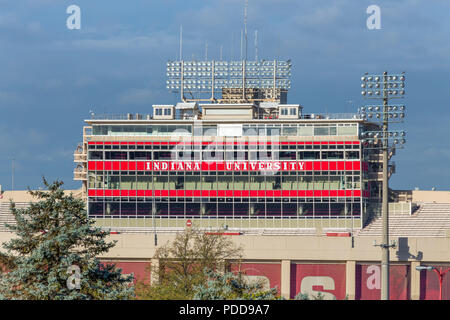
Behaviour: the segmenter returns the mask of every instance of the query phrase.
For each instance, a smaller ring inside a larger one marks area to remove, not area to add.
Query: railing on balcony
[[[249,233],[254,232],[275,234],[280,233],[287,233],[291,232],[317,234],[316,230],[337,229],[348,231],[361,229],[362,225],[360,216],[324,216],[266,217],[228,217],[206,216],[201,217],[197,216],[176,216],[168,218],[161,216],[154,217],[148,216],[139,217],[135,216],[118,216],[113,215],[106,217],[92,217],[96,222],[97,226],[113,231],[130,232],[172,232],[184,229],[187,225],[188,219],[193,227],[201,229],[224,230]]]
[[[129,113],[125,114],[91,114],[91,120],[149,120],[153,117],[149,114],[134,114]]]
[[[84,152],[79,152],[75,151],[74,154],[74,162],[86,162],[87,160],[87,154]]]
[[[74,170],[74,180],[87,180],[87,169],[83,167],[76,167]]]
[[[329,120],[341,120],[339,119],[348,120],[354,120],[363,119],[360,114],[354,113],[313,113],[309,114],[303,114],[299,116],[299,119],[312,120],[322,119]],[[91,118],[88,120],[150,120],[153,118],[151,114],[134,114],[129,113],[125,114],[91,114]],[[255,119],[264,119],[262,115],[258,115]],[[176,118],[176,120],[186,120],[181,118]],[[294,118],[289,120],[295,120]]]

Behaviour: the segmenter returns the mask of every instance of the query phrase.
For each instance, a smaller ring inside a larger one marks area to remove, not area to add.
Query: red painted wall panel
[[[381,296],[381,269],[380,264],[357,264],[356,269],[356,284],[355,300],[380,300]],[[410,287],[409,266],[405,265],[392,265],[391,263],[389,270],[390,284],[389,286],[390,300],[405,300],[409,299],[410,293]]]
[[[277,288],[279,294],[281,291],[281,263],[243,263],[239,266],[238,264],[233,264],[230,269],[234,272],[241,270],[245,275],[254,276],[263,276],[268,279],[270,284],[270,288]]]
[[[293,298],[300,292],[308,294],[309,297],[313,296],[317,296],[319,292],[324,295],[326,299],[345,299],[346,293],[346,264],[291,264],[291,298]]]
[[[420,300],[440,300],[440,290],[439,277],[436,271],[432,270],[428,271],[420,271]],[[450,271],[443,276],[442,285],[442,300],[450,300]],[[445,272],[450,266],[444,266],[441,271]],[[436,266],[439,270],[441,266]]]
[[[151,270],[150,272],[151,263],[149,262],[134,262],[136,261],[129,262],[119,261],[121,262],[111,261],[113,262],[109,261],[108,262],[104,261],[103,263],[105,264],[112,263],[116,265],[116,267],[122,269],[122,274],[129,274],[134,273],[135,280],[143,281],[148,284],[149,282],[150,284],[151,276]]]

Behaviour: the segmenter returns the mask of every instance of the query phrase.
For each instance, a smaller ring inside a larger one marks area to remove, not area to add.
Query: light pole
[[[15,164],[15,160],[16,159],[12,158],[11,175],[11,198],[14,199],[14,178]]]
[[[382,273],[381,300],[389,300],[389,249],[396,244],[389,244],[389,232],[388,181],[389,151],[399,147],[406,142],[404,138],[406,134],[404,131],[389,131],[389,122],[402,122],[405,115],[405,105],[389,105],[389,99],[403,98],[405,91],[405,77],[404,73],[388,75],[387,71],[380,75],[370,75],[366,73],[361,79],[362,95],[368,99],[378,99],[383,101],[383,105],[371,105],[360,108],[359,112],[363,119],[378,122],[380,129],[375,131],[367,131],[362,134],[364,149],[381,149],[383,163],[382,170],[382,243],[379,245],[382,249],[381,269]]]
[[[418,266],[417,265],[416,270],[420,271],[425,270],[429,271],[434,270],[437,274],[439,278],[439,283],[440,289],[439,300],[442,300],[443,294],[442,295],[443,284],[443,280],[446,274],[450,269],[450,268],[447,268],[447,270],[443,270],[443,269],[441,266],[439,269],[435,266]]]

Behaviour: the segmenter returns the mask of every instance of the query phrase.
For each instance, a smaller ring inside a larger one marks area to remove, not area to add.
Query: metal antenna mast
[[[258,61],[258,32],[259,31],[255,30],[255,61]]]
[[[180,49],[180,54],[179,58],[180,56],[180,61],[184,60],[182,58],[182,25],[180,25],[180,46],[179,51]]]
[[[12,183],[11,187],[12,193],[14,190],[14,172],[15,168],[14,164],[15,166],[14,161],[16,159],[12,158],[12,166],[11,170],[12,168],[11,175],[11,185]]]
[[[243,31],[241,28],[241,36],[240,51],[240,58],[242,62],[243,59]]]
[[[247,49],[248,45],[247,38],[247,14],[248,0],[245,1],[244,14],[244,24],[245,42],[245,60],[247,60]]]

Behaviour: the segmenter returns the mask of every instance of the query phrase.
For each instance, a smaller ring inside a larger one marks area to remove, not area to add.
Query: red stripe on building
[[[329,171],[344,171],[361,170],[361,165],[360,161],[272,161],[248,161],[220,162],[178,161],[88,161],[88,170],[91,171],[97,170],[101,171],[105,170],[122,171],[214,171]]]
[[[147,197],[158,196],[181,197],[252,197],[256,198],[273,197],[312,197],[316,198],[321,197],[344,197],[348,198],[361,196],[361,190],[122,190],[100,189],[88,189],[88,196],[93,197],[97,196],[102,197],[118,196],[125,197]]]
[[[360,141],[295,141],[285,141],[281,142],[277,141],[236,141],[231,142],[227,141],[204,141],[200,142],[192,141],[119,141],[105,141],[107,142],[99,141],[89,141],[87,145],[93,145],[97,144],[100,145],[104,144],[125,145],[129,144],[132,145],[138,144],[139,145],[178,145],[176,144],[185,145],[225,145],[265,145],[275,144],[292,145],[296,145],[313,144],[317,145],[322,144],[322,145],[329,144],[360,144]]]

